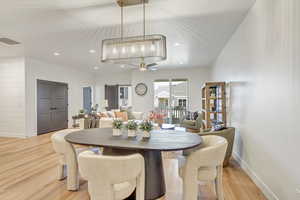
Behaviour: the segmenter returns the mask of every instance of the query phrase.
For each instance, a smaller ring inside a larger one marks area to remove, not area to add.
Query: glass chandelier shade
[[[167,56],[166,47],[166,37],[162,35],[157,34],[153,35],[149,35],[132,37],[128,37],[111,39],[107,39],[102,41],[102,62],[110,63],[123,64],[139,64],[143,62],[148,64],[166,60]]]
[[[140,5],[142,2],[143,8],[143,34],[139,36],[131,37],[124,37],[123,34],[124,19],[123,12],[123,7],[130,1],[120,0],[119,4],[121,8],[121,38],[115,38],[102,40],[102,56],[101,61],[105,63],[122,64],[127,64],[137,66],[142,70],[146,69],[150,66],[157,65],[156,63],[167,59],[166,36],[159,34],[150,35],[146,35],[145,10],[145,2],[149,2],[146,0],[141,0]]]

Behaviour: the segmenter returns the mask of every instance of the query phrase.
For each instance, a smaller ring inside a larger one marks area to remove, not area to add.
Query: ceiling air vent
[[[0,37],[0,44],[2,44],[6,46],[10,46],[19,45],[20,43],[11,39],[3,37]]]

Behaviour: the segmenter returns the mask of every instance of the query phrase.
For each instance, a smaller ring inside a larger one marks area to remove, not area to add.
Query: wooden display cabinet
[[[212,122],[215,120],[222,123],[226,126],[226,93],[225,95],[226,89],[226,83],[224,82],[208,82],[203,85],[202,90],[202,124],[205,129],[208,129],[212,127]]]

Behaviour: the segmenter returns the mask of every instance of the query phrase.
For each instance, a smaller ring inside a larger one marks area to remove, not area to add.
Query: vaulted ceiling
[[[41,0],[28,0],[24,1],[16,0],[1,0],[0,13],[0,36],[8,37],[22,43],[21,47],[9,48],[0,46],[0,57],[21,54],[49,62],[93,71],[95,66],[99,66],[99,71],[115,71],[126,70],[114,65],[101,64],[100,59],[100,51],[101,40],[105,38],[119,37],[120,31],[120,9],[114,0],[53,0],[49,1]],[[183,68],[208,66],[215,60],[226,43],[243,19],[247,11],[251,7],[255,0],[150,0],[146,7],[147,27],[147,34],[159,33],[167,36],[168,60],[159,65],[163,68]],[[125,35],[132,36],[142,34],[142,10],[139,5],[125,8]],[[59,52],[61,56],[54,56],[53,52]],[[89,53],[92,48],[97,53]]]

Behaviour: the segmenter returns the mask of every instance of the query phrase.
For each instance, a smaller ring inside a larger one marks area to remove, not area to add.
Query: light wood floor
[[[65,181],[56,181],[56,171],[57,157],[54,152],[50,140],[51,133],[46,135],[35,137],[28,139],[18,139],[0,138],[0,199],[3,200],[89,200],[87,189],[87,183],[82,179],[79,192],[70,192],[66,190]],[[230,166],[224,169],[224,188],[226,200],[267,200],[260,191],[244,172],[238,167],[236,163],[232,162]],[[182,200],[182,183],[177,174],[177,161],[174,159],[165,158],[164,161],[167,190],[166,196],[161,199],[168,200]],[[216,200],[215,196],[210,186],[205,184],[200,185],[201,200]]]

